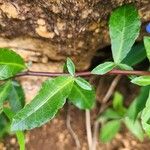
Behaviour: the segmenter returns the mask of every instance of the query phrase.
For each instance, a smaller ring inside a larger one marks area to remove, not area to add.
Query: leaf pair
[[[124,60],[130,51],[135,41],[139,34],[141,22],[137,11],[135,7],[131,5],[125,5],[121,7],[120,7],[114,11],[111,15],[109,22],[109,28],[111,41],[112,49],[112,53],[114,61],[115,62],[106,62],[102,64],[101,64],[92,70],[93,75],[94,74],[98,74],[102,75],[105,74],[115,68],[123,66],[123,70],[127,70],[127,69],[131,70],[132,69],[128,66],[125,67]],[[126,60],[125,64],[127,62]],[[119,22],[118,20],[119,18]]]
[[[89,109],[93,108],[95,101],[95,95],[94,91],[91,86],[87,81],[82,78],[78,77],[75,77],[75,68],[73,62],[68,57],[66,65],[68,71],[71,75],[64,76],[53,78],[55,79],[49,79],[44,82],[41,89],[36,97],[32,100],[30,104],[28,104],[18,113],[14,116],[12,124],[12,129],[13,131],[30,129],[41,126],[42,125],[50,120],[55,116],[59,109],[63,107],[65,103],[67,98],[76,106],[81,109]]]

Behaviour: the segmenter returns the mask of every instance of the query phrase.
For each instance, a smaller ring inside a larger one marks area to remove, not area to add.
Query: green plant
[[[147,56],[150,61],[150,37],[144,37],[144,44],[141,43],[134,45],[135,41],[139,34],[141,24],[137,9],[132,5],[125,5],[116,9],[111,15],[109,23],[109,27],[112,49],[113,61],[109,61],[99,65],[90,72],[75,72],[75,66],[71,59],[68,58],[64,68],[65,68],[65,73],[37,72],[29,71],[23,59],[16,53],[8,49],[0,49],[0,78],[1,82],[0,91],[0,124],[1,130],[0,134],[1,136],[6,132],[15,132],[18,138],[20,144],[20,148],[24,150],[24,139],[23,130],[29,130],[40,126],[54,118],[60,108],[61,109],[67,101],[73,104],[80,109],[85,109],[85,110],[94,108],[95,104],[95,92],[93,87],[83,77],[83,76],[112,74],[117,75],[128,75],[132,83],[142,86],[139,96],[132,102],[127,109],[123,104],[123,98],[121,94],[117,92],[114,95],[113,104],[113,108],[107,108],[97,120],[98,122],[102,122],[102,126],[100,135],[100,139],[105,142],[111,140],[119,130],[122,122],[123,122],[132,133],[142,141],[144,136],[143,128],[148,136],[150,133],[150,117],[149,113],[150,107],[150,98],[148,97],[150,89],[150,71],[137,71],[133,69],[134,65],[142,61]],[[20,84],[13,79],[16,77],[25,76],[25,75],[54,77],[45,81],[37,95],[30,103],[24,106],[25,100],[23,91]],[[141,118],[142,128],[141,126],[139,118]]]

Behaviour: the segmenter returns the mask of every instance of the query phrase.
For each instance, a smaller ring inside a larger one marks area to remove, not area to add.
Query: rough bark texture
[[[39,62],[58,61],[64,61],[68,56],[73,58],[79,70],[83,70],[88,68],[91,60],[95,54],[96,50],[104,47],[110,44],[110,41],[108,33],[108,17],[112,10],[120,5],[127,3],[134,3],[137,7],[141,16],[143,24],[150,21],[150,0],[30,0],[0,0],[0,47],[11,47],[17,49],[23,50],[32,57],[25,57],[27,61]],[[32,56],[34,55],[34,59]]]

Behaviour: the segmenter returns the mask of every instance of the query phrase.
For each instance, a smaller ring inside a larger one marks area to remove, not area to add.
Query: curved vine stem
[[[28,69],[28,71],[17,74],[15,77],[26,76],[43,76],[47,77],[45,76],[50,77],[65,76],[69,75],[68,73],[54,72],[43,72],[29,71]],[[114,69],[109,72],[103,75],[133,75],[150,76],[150,71],[142,71],[126,70],[122,70]],[[85,76],[89,76],[93,75],[90,71],[87,71],[83,72],[78,72],[74,75],[77,77],[78,76],[84,77]]]

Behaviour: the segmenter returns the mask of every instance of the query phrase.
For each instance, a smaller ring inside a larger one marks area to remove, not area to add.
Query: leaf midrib
[[[70,78],[68,82],[65,84],[63,85],[65,86],[63,86],[57,90],[54,90],[56,91],[52,94],[51,94],[48,96],[47,97],[45,100],[45,102],[44,100],[42,104],[41,102],[41,104],[37,106],[33,109],[35,111],[31,111],[25,118],[24,116],[24,120],[23,118],[20,122],[16,123],[19,124],[27,118],[33,114],[40,108],[44,105],[46,104],[44,103],[47,103],[49,99],[50,99],[54,96],[66,86],[71,82],[74,80],[71,78]],[[59,87],[59,86],[58,85],[58,87]]]

